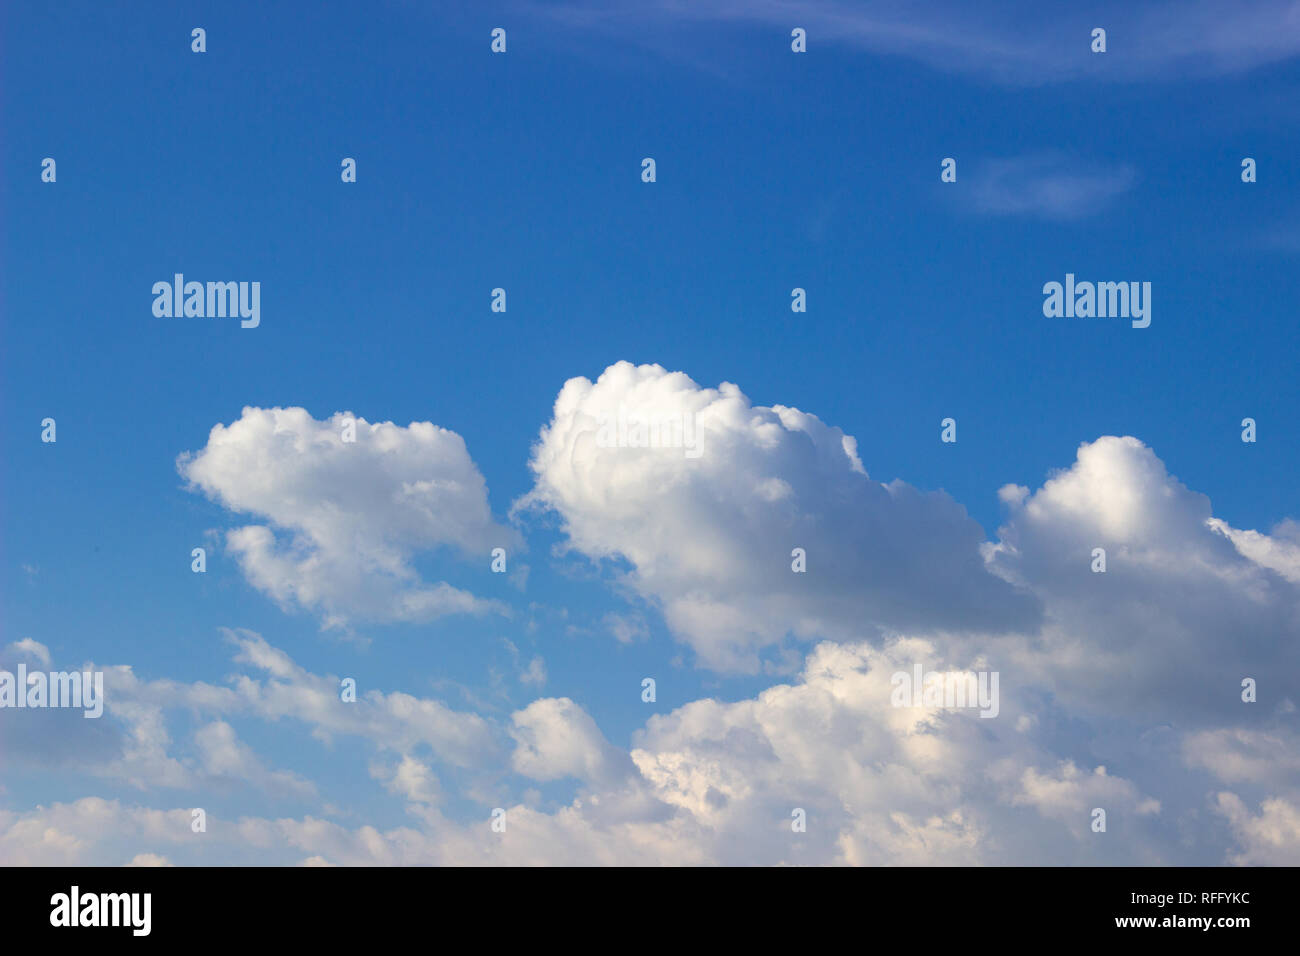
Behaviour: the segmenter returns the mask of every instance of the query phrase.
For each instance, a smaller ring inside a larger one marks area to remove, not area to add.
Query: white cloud
[[[632,755],[654,795],[699,822],[720,862],[827,862],[882,865],[1027,862],[1021,839],[1032,833],[1032,859],[1082,860],[1076,835],[1087,828],[1092,799],[1100,799],[1151,816],[1159,806],[1128,780],[1098,772],[1082,779],[1048,749],[1049,737],[1016,729],[1017,718],[1033,699],[1004,673],[1000,718],[985,720],[973,710],[893,706],[891,676],[920,662],[929,670],[944,670],[947,663],[929,641],[902,639],[883,648],[823,643],[812,651],[797,682],[768,688],[753,699],[730,704],[701,700],[649,720]],[[790,829],[790,814],[795,807],[806,810],[808,832],[795,836]],[[1116,845],[1114,861],[1133,860],[1128,848]]]
[[[569,698],[541,698],[512,715],[512,735],[517,745],[512,756],[512,766],[517,772],[536,780],[553,780],[569,776],[588,783],[603,782],[625,775],[631,768],[627,758],[610,745],[589,715]]]
[[[382,782],[389,791],[414,804],[435,804],[440,800],[441,791],[437,778],[428,765],[408,755],[403,755],[394,767],[381,764],[371,765],[371,775]]]
[[[130,665],[84,666],[104,671],[105,711],[100,720],[84,720],[79,709],[10,710],[0,724],[0,743],[9,762],[26,767],[56,767],[122,783],[140,790],[168,789],[193,791],[216,787],[253,787],[277,798],[314,798],[316,785],[296,773],[268,768],[249,746],[240,740],[226,717],[242,717],[270,723],[295,722],[321,743],[330,744],[336,735],[364,739],[374,750],[406,756],[424,748],[453,767],[472,768],[500,760],[502,734],[479,715],[454,711],[438,700],[360,686],[355,703],[340,700],[340,677],[310,673],[252,631],[224,631],[226,637],[235,647],[235,662],[263,675],[236,674],[226,686],[139,679]],[[178,712],[210,718],[193,733],[189,748],[175,743],[168,726]]]
[[[1230,855],[1232,864],[1247,866],[1295,866],[1300,858],[1300,807],[1284,799],[1274,798],[1262,800],[1259,814],[1253,814],[1239,796],[1229,792],[1217,794],[1215,806],[1218,812],[1228,819],[1241,844],[1241,848]]]
[[[986,721],[971,710],[893,706],[891,675],[918,662],[937,670],[965,664],[946,660],[931,642],[905,638],[882,648],[824,642],[812,650],[798,679],[733,703],[703,699],[649,719],[629,755],[610,744],[587,713],[569,698],[542,698],[512,715],[510,732],[517,742],[510,765],[533,780],[574,780],[578,791],[570,804],[549,812],[507,800],[508,832],[487,838],[487,803],[481,820],[453,821],[440,813],[441,790],[430,766],[402,752],[394,764],[372,764],[372,776],[410,804],[417,825],[382,831],[365,824],[353,830],[320,818],[218,820],[210,815],[204,861],[381,865],[444,864],[558,865],[836,863],[853,865],[1167,863],[1186,850],[1161,830],[1164,792],[1180,796],[1194,787],[1194,779],[1163,766],[1141,767],[1146,784],[1060,755],[1059,720],[1015,674],[1004,674],[1000,718]],[[155,811],[89,798],[21,813],[0,812],[0,862],[115,862],[151,852],[192,863],[199,847],[188,839],[189,811]],[[1254,815],[1236,794],[1223,794],[1214,803],[1223,827],[1205,827],[1194,858],[1257,863],[1292,863],[1299,857],[1293,801],[1266,796]],[[1099,843],[1088,830],[1093,806],[1105,807],[1114,839]],[[273,649],[263,647],[257,656],[285,676],[291,671]],[[791,810],[807,813],[807,833],[790,830]],[[1018,720],[1032,709],[1049,718],[1047,728]],[[1212,743],[1216,753],[1230,749],[1236,741],[1228,734]],[[1246,740],[1264,758],[1275,744]],[[1189,753],[1205,749],[1193,739]]]
[[[1028,673],[1053,687],[1078,712],[1095,716],[1124,714],[1145,719],[1187,721],[1189,729],[1242,719],[1241,678],[1267,675],[1269,710],[1300,699],[1300,646],[1295,639],[1300,618],[1300,588],[1274,567],[1281,546],[1258,537],[1244,550],[1233,544],[1240,537],[1212,517],[1209,499],[1184,487],[1149,448],[1135,438],[1108,436],[1080,446],[1076,462],[1014,508],[996,543],[985,547],[992,568],[1036,595],[1047,613],[1043,627],[1032,641],[1006,641]],[[1093,550],[1106,551],[1106,572],[1093,573]]]
[[[522,684],[540,686],[545,684],[547,679],[547,670],[543,659],[539,656],[533,656],[526,667],[519,673],[519,679]]]
[[[566,697],[537,700],[511,716],[512,768],[536,781],[575,780],[578,790],[573,802],[548,814],[528,805],[507,803],[508,832],[486,839],[487,805],[481,821],[452,822],[437,810],[439,791],[429,766],[403,755],[395,766],[372,766],[372,776],[416,807],[419,826],[382,832],[366,825],[352,831],[322,819],[245,819],[233,824],[209,817],[208,840],[234,859],[291,862],[386,864],[437,863],[583,864],[800,863],[915,864],[945,862],[1019,862],[1024,844],[1063,863],[1078,851],[1059,799],[1017,809],[1005,796],[1005,782],[993,768],[1006,764],[1013,782],[1056,760],[1030,737],[1012,729],[1011,719],[1024,708],[1017,699],[1003,699],[1004,720],[986,721],[970,712],[892,706],[890,674],[919,660],[940,665],[935,648],[926,642],[908,640],[884,650],[822,643],[810,656],[799,678],[733,704],[704,699],[650,719],[629,755],[609,743],[586,711]],[[184,832],[142,832],[146,811],[89,801],[0,818],[0,850],[20,859],[45,852],[43,842],[65,843],[68,857],[88,861],[121,855],[121,843],[99,816],[118,814],[137,851],[176,854],[185,844]],[[809,832],[796,835],[789,827],[794,807],[807,811]],[[1106,781],[1131,803],[1137,789],[1121,778]],[[1029,841],[1008,847],[1008,834]],[[1132,859],[1117,841],[1118,860]]]
[[[316,787],[300,775],[287,771],[272,771],[267,769],[248,746],[240,742],[232,726],[223,721],[215,721],[201,727],[194,735],[202,772],[215,780],[228,780],[249,784],[275,794],[302,797],[315,796]]]
[[[224,714],[246,714],[270,721],[290,720],[304,723],[319,740],[328,741],[336,734],[364,738],[378,749],[407,754],[423,746],[453,766],[470,767],[490,760],[500,751],[487,720],[475,714],[454,711],[439,701],[399,692],[385,692],[360,684],[355,702],[341,702],[339,676],[312,674],[253,631],[225,631],[227,639],[238,648],[234,660],[267,673],[264,681],[241,674],[233,678],[231,688],[212,688],[206,685],[178,685],[167,682],[129,685],[132,693],[142,699],[187,706]]]
[[[1233,529],[1220,519],[1211,518],[1206,521],[1211,529],[1229,538],[1241,554],[1262,567],[1275,571],[1291,582],[1300,584],[1300,524],[1290,520],[1281,522],[1271,535],[1266,535],[1254,530],[1241,530]]]
[[[1270,731],[1240,728],[1196,732],[1184,740],[1184,755],[1189,765],[1207,769],[1219,780],[1234,785],[1250,783],[1272,788],[1300,781],[1300,738],[1292,731],[1281,729]]]
[[[26,657],[38,662],[48,668],[51,662],[51,656],[47,647],[43,644],[29,637],[12,643],[7,646],[7,650],[12,654]]]
[[[231,426],[215,425],[204,449],[180,456],[177,469],[189,483],[232,512],[259,516],[269,522],[229,530],[225,542],[250,582],[284,606],[297,605],[319,613],[327,626],[345,627],[355,621],[421,621],[452,613],[485,613],[502,607],[443,582],[431,585],[422,581],[411,563],[418,552],[446,549],[466,560],[487,563],[493,546],[521,547],[516,534],[492,520],[485,483],[458,434],[422,421],[403,427],[355,418],[355,442],[343,441],[345,424],[355,417],[342,412],[319,422],[301,408],[249,408]]]
[[[115,866],[142,856],[138,848],[143,844],[177,846],[193,840],[190,809],[157,810],[139,807],[126,807],[116,801],[87,797],[71,803],[57,803],[23,812],[0,811],[0,865],[13,866],[103,865]]]
[[[1080,446],[1076,460],[1039,487],[1004,486],[1007,521],[990,543],[949,498],[870,480],[851,438],[794,409],[753,407],[734,385],[705,390],[657,367],[620,364],[596,381],[568,382],[532,457],[537,486],[522,504],[558,511],[573,549],[612,566],[711,665],[751,660],[786,636],[822,636],[791,679],[739,700],[701,699],[651,717],[626,748],[613,744],[579,700],[543,697],[501,719],[454,711],[438,701],[362,685],[356,704],[340,702],[338,676],[311,672],[254,632],[227,631],[241,670],[224,685],[141,680],[126,665],[106,669],[110,719],[120,722],[124,742],[95,774],[160,787],[222,778],[301,795],[305,780],[267,769],[226,723],[235,717],[286,725],[325,743],[346,734],[373,747],[372,777],[408,804],[409,827],[345,826],[320,817],[209,819],[208,840],[191,840],[188,810],[159,811],[91,798],[0,815],[0,863],[119,863],[155,855],[166,860],[335,864],[604,864],[671,863],[1025,864],[1296,863],[1300,858],[1300,774],[1293,729],[1300,588],[1290,570],[1294,534],[1286,521],[1270,535],[1235,531],[1135,438],[1105,437]],[[987,720],[972,710],[893,706],[891,676],[919,664],[929,671],[996,670],[1001,674],[998,716]],[[593,440],[594,419],[617,408],[696,417],[702,455],[694,459],[663,449],[609,448]],[[189,754],[174,755],[166,718],[179,709],[204,719]],[[434,762],[470,771],[459,800],[447,799]],[[1018,600],[1012,628],[996,634],[988,621],[1004,598]],[[790,574],[789,547],[808,548],[808,574]],[[1259,703],[1240,701],[1240,677],[1260,678]],[[1090,833],[1091,809],[1107,809],[1108,838]],[[489,835],[488,813],[506,807],[508,831]],[[1107,573],[1090,570],[1096,546],[1107,549]],[[789,827],[796,807],[807,813],[807,833]],[[507,640],[517,671],[526,676],[517,647]]]
[[[1091,833],[1092,811],[1098,807],[1110,814],[1122,809],[1141,815],[1159,813],[1159,801],[1141,797],[1131,782],[1108,775],[1104,766],[1098,766],[1086,773],[1069,760],[1061,762],[1054,772],[1041,772],[1032,767],[1025,769],[1011,798],[1013,804],[1032,805],[1042,814],[1063,820],[1079,836]]]
[[[593,559],[629,563],[623,582],[662,608],[666,622],[713,669],[755,672],[762,652],[790,637],[855,639],[885,629],[1007,630],[1036,622],[1034,602],[986,571],[979,550],[984,534],[963,508],[942,492],[921,492],[902,482],[878,483],[866,475],[853,438],[794,408],[753,406],[735,384],[703,389],[684,374],[621,362],[607,369],[595,383],[576,377],[565,384],[530,459],[536,486],[515,508],[551,508],[561,516],[570,546]],[[672,448],[618,447],[600,437],[601,425],[620,417],[643,422],[693,421],[698,458]],[[808,573],[792,572],[792,550],[806,550]]]
[[[649,635],[648,627],[643,617],[639,614],[621,614],[613,612],[607,612],[602,619],[602,624],[619,643],[630,644],[647,639]]]
[[[518,647],[511,641],[507,639],[502,640],[511,655],[518,679],[521,684],[542,687],[547,682],[547,670],[544,659],[539,655],[532,656],[527,665],[523,665]]]

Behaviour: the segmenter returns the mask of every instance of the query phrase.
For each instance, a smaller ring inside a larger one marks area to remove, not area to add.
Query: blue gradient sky
[[[1035,487],[1099,435],[1136,435],[1233,527],[1264,530],[1299,512],[1296,359],[1300,68],[1294,58],[1205,73],[1157,64],[1127,74],[1128,38],[1111,33],[1111,50],[1082,77],[945,68],[811,30],[809,55],[791,54],[787,27],[756,20],[611,19],[598,29],[549,5],[140,3],[8,5],[3,15],[3,344],[0,475],[3,485],[0,645],[31,636],[62,662],[131,663],[140,677],[219,683],[232,668],[220,626],[257,630],[309,669],[507,714],[536,695],[516,681],[503,637],[547,662],[546,695],[578,699],[620,748],[646,716],[625,703],[642,673],[674,673],[659,685],[662,711],[707,694],[738,700],[774,681],[699,670],[653,614],[646,643],[615,644],[598,623],[624,601],[549,552],[560,536],[543,522],[528,525],[528,590],[438,553],[420,557],[422,573],[513,604],[515,618],[365,626],[366,645],[322,634],[312,614],[286,613],[250,585],[206,533],[242,520],[184,486],[174,463],[248,406],[302,405],[319,420],[346,410],[372,421],[431,421],[463,435],[500,520],[532,485],[527,454],[563,382],[625,360],[684,371],[704,386],[735,381],[756,405],[793,405],[854,436],[870,476],[949,492],[992,537],[1004,515],[995,491],[1008,481]],[[327,800],[382,826],[403,820],[400,802],[372,786],[361,744],[313,750],[280,725],[231,721],[264,760],[316,780]],[[195,280],[260,280],[262,325],[245,331],[233,320],[155,319],[150,286],[178,271]],[[1081,279],[1151,281],[1153,322],[1043,318],[1041,286],[1072,271]],[[1079,215],[1059,217],[1046,206],[1008,212],[988,190],[988,164],[1042,159],[1082,196]],[[2,799],[11,810],[82,794],[76,765],[4,772]],[[268,812],[259,794],[224,794],[223,813]],[[1125,184],[1091,198],[1073,175],[1089,171]],[[1055,25],[1086,53],[1088,17]],[[207,576],[191,575],[189,550],[209,545]],[[509,54],[489,55],[489,30],[509,29]],[[958,419],[957,445],[937,441],[943,417]],[[43,417],[58,419],[57,446],[38,441]],[[957,157],[958,183],[940,184],[939,161]],[[808,289],[808,313],[789,311],[792,287]],[[340,183],[342,157],[357,158],[358,183]],[[494,286],[508,289],[508,313],[488,310]],[[58,160],[57,184],[39,181],[42,157]],[[1258,160],[1258,183],[1239,181],[1243,156]],[[1258,444],[1239,441],[1244,416],[1258,420]],[[190,52],[189,29],[202,25],[209,52]],[[96,781],[101,796],[132,795],[128,784]],[[657,159],[658,182],[639,181],[643,156]],[[478,813],[476,801],[455,797],[455,812]]]

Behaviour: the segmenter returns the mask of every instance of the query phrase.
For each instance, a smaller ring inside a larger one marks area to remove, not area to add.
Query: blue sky
[[[575,797],[572,775],[530,779],[509,761],[511,715],[540,697],[574,700],[621,753],[648,719],[707,697],[736,703],[792,678],[822,632],[787,639],[794,663],[748,674],[708,665],[695,637],[664,619],[665,593],[615,583],[637,561],[624,552],[598,565],[566,542],[564,506],[512,515],[512,504],[536,487],[529,455],[564,383],[624,361],[683,372],[705,389],[735,382],[754,406],[791,405],[852,436],[870,479],[948,493],[992,543],[1008,516],[997,490],[1010,482],[1035,490],[1101,436],[1135,436],[1230,528],[1265,532],[1299,514],[1296,435],[1297,115],[1299,40],[1286,4],[1204,5],[1177,48],[1157,26],[1176,22],[1175,6],[1151,5],[1142,16],[1105,3],[1067,16],[992,16],[982,34],[943,4],[915,12],[920,45],[850,4],[824,3],[793,13],[704,2],[689,20],[666,6],[376,3],[365,8],[238,3],[7,7],[3,25],[3,460],[2,647],[30,637],[65,667],[129,665],[140,680],[222,684],[237,668],[221,628],[252,630],[314,674],[355,676],[363,688],[430,697],[484,717],[507,744],[496,765],[457,768],[423,754],[445,791],[440,813],[464,825],[516,800],[552,813]],[[246,408],[301,407],[318,422],[348,411],[370,422],[431,422],[462,435],[497,523],[518,529],[524,586],[445,546],[412,549],[417,574],[506,604],[509,613],[354,623],[348,634],[322,631],[320,614],[257,588],[224,544],[227,530],[258,521],[185,484],[176,463]],[[313,781],[312,797],[261,790],[236,773],[186,790],[70,758],[0,750],[0,808],[14,815],[95,795],[131,807],[205,807],[226,819],[325,816],[347,829],[403,827],[412,811],[368,772],[382,744],[354,737],[319,746],[293,721],[223,715],[261,763]],[[260,281],[262,323],[154,317],[150,287],[178,271],[192,279]],[[1151,282],[1152,323],[1043,317],[1041,286],[1070,272],[1082,279]],[[1106,757],[1098,724],[1056,742],[1052,756],[1139,774],[1138,755]],[[1230,828],[1189,850],[1172,837],[1177,818],[1149,842],[1162,861],[1220,862],[1234,852]],[[168,752],[193,769],[188,740],[214,716],[184,705],[168,711]],[[647,633],[630,644],[612,638],[606,614],[637,615]],[[1162,798],[1206,816],[1200,782]],[[157,851],[176,860],[241,858],[225,848]],[[1088,52],[1091,27],[1109,27],[1108,53]],[[545,684],[519,680],[534,656],[544,660]],[[190,573],[190,548],[208,547],[208,573]],[[1243,797],[1287,800],[1294,780]],[[653,709],[638,697],[644,675],[659,679]],[[508,53],[489,52],[489,30],[507,28]],[[808,53],[791,53],[789,30],[808,28]],[[957,444],[939,442],[940,419],[958,420]],[[940,160],[957,158],[958,182],[940,183]],[[341,158],[357,159],[358,182],[340,182]],[[1240,181],[1242,157],[1258,161],[1258,183]],[[808,313],[790,312],[793,287],[807,289]],[[44,417],[57,419],[57,444],[38,440]],[[192,27],[207,29],[207,52],[190,51]],[[1246,416],[1258,420],[1258,443],[1239,440]],[[508,290],[506,314],[488,308],[496,286]],[[39,178],[45,156],[57,159],[57,183]],[[640,181],[645,156],[657,160],[657,182]],[[1186,733],[1228,732],[1189,721]]]

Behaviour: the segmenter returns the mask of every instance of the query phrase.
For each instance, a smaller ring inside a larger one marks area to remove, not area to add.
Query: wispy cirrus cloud
[[[1105,3],[1075,10],[1028,2],[1003,3],[996,6],[946,2],[902,5],[874,0],[819,0],[807,3],[788,0],[656,0],[632,5],[612,0],[573,0],[529,8],[573,27],[638,37],[639,41],[652,42],[655,29],[712,22],[763,24],[787,33],[797,25],[807,30],[810,49],[823,42],[850,46],[878,54],[904,56],[945,72],[963,73],[1012,84],[1032,84],[1090,77],[1106,80],[1171,79],[1241,72],[1294,57],[1300,52],[1300,3],[1290,0],[1208,0],[1146,4]],[[1090,33],[1096,26],[1108,30],[1108,52],[1104,57],[1090,51]]]
[[[1081,219],[1102,212],[1118,197],[1133,188],[1138,178],[1135,170],[1129,165],[1108,166],[1081,161],[1058,152],[1047,152],[1017,157],[993,159],[976,164],[969,193],[961,194],[975,211],[997,215],[1026,217],[1061,221]]]

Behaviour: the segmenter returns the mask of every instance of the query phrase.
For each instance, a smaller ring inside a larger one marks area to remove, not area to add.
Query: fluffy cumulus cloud
[[[1263,865],[1294,866],[1300,858],[1300,804],[1277,798],[1263,800],[1257,812],[1252,812],[1236,794],[1225,792],[1217,795],[1216,809],[1229,820],[1238,840],[1239,849],[1233,849],[1229,860],[1236,865]]]
[[[896,706],[894,676],[918,663],[943,669],[948,665],[926,641],[903,639],[884,649],[827,642],[814,649],[798,678],[734,703],[703,699],[650,719],[626,752],[610,744],[587,713],[570,699],[541,698],[510,716],[513,769],[531,780],[573,779],[573,801],[550,810],[535,806],[535,797],[505,804],[507,830],[494,836],[482,820],[457,823],[438,809],[438,789],[428,766],[407,756],[371,772],[387,789],[412,804],[414,824],[381,832],[370,826],[351,829],[322,818],[211,820],[201,847],[189,837],[189,815],[92,800],[0,818],[0,857],[24,862],[56,846],[68,857],[111,862],[145,852],[188,863],[200,852],[232,861],[267,860],[282,863],[781,863],[899,865],[941,862],[967,864],[1035,860],[1088,862],[1097,848],[1085,838],[1091,807],[1105,806],[1119,835],[1103,857],[1113,862],[1153,862],[1145,842],[1160,805],[1136,783],[1095,766],[1086,770],[1060,761],[1047,745],[1049,734],[1028,732],[1017,719],[1027,708],[1013,693],[1003,696],[998,720],[943,705]],[[194,698],[206,690],[177,686],[170,689]],[[808,823],[803,833],[791,827],[797,810]],[[104,827],[105,813],[121,819],[121,827]]]
[[[315,794],[315,786],[296,773],[268,770],[250,748],[238,738],[232,726],[224,721],[217,720],[205,725],[195,733],[195,743],[203,771],[218,780],[238,781],[273,792],[282,792],[300,796],[311,796]]]
[[[1184,742],[1184,754],[1189,765],[1207,769],[1222,782],[1237,785],[1245,783],[1284,788],[1289,780],[1300,778],[1300,738],[1293,729],[1282,726],[1271,731],[1245,728],[1223,729],[1196,732],[1188,735]]]
[[[530,459],[536,484],[518,507],[558,514],[565,549],[608,567],[638,605],[602,618],[601,639],[625,653],[647,650],[653,609],[708,669],[752,671],[781,652],[799,662],[773,685],[738,699],[708,697],[658,709],[626,737],[566,678],[568,696],[540,697],[523,706],[462,713],[435,699],[365,686],[354,704],[340,701],[338,676],[310,670],[257,633],[227,631],[238,672],[219,684],[140,679],[129,665],[104,667],[108,702],[104,723],[27,712],[0,720],[6,759],[36,773],[80,768],[89,783],[121,782],[145,792],[243,786],[261,800],[296,801],[298,816],[211,814],[204,840],[195,840],[183,801],[86,798],[0,812],[0,863],[565,864],[1300,864],[1300,743],[1295,732],[1300,594],[1294,522],[1266,531],[1233,528],[1138,439],[1108,436],[1083,444],[1061,471],[998,490],[1008,516],[991,542],[949,497],[871,480],[853,439],[804,411],[752,405],[736,385],[702,388],[682,374],[624,363],[564,386]],[[191,481],[234,509],[262,513],[354,572],[398,591],[422,585],[347,557],[338,540],[360,512],[384,512],[397,489],[464,449],[457,439],[410,472],[397,460],[419,455],[424,431],[393,430],[394,459],[369,448],[351,466],[303,412],[277,440],[274,413],[250,412],[252,436],[221,431],[183,467]],[[380,826],[326,803],[332,788],[257,755],[247,728],[268,723],[318,749],[359,745],[370,773],[360,775],[401,816]],[[949,683],[998,676],[995,705],[902,693],[918,670]],[[422,538],[475,548],[493,527],[485,505],[459,525],[425,524]],[[411,555],[418,533],[393,522],[364,538],[363,550]],[[343,514],[331,507],[345,474],[374,493]],[[33,640],[7,645],[0,659],[48,662],[54,654]],[[790,550],[806,549],[807,571],[792,573]],[[505,833],[486,825],[494,808],[506,811]],[[258,457],[301,464],[284,475]],[[1257,700],[1243,701],[1244,679],[1257,680]],[[641,441],[638,425],[656,425],[656,442]],[[304,434],[329,447],[299,453]]]
[[[407,754],[403,756],[394,766],[376,764],[371,767],[371,775],[376,779],[382,781],[387,789],[413,805],[437,803],[441,795],[441,790],[436,777],[429,766]]]
[[[901,639],[880,650],[867,644],[821,644],[810,654],[798,679],[741,702],[698,701],[648,722],[631,755],[654,796],[685,814],[705,833],[715,857],[724,862],[799,862],[865,865],[978,864],[1021,862],[1089,862],[1100,848],[1088,840],[1091,809],[1100,805],[1112,815],[1112,827],[1140,840],[1106,846],[1105,858],[1114,863],[1157,862],[1150,853],[1161,803],[1139,785],[1098,765],[1086,770],[1058,757],[1049,728],[1024,719],[1040,705],[1035,693],[1003,673],[998,716],[985,719],[978,709],[897,698],[898,677],[917,667],[951,676],[976,674],[947,660],[928,640]],[[795,834],[791,819],[801,809],[807,821],[806,832]]]
[[[1297,859],[1297,774],[1294,768],[1265,768],[1259,762],[1286,745],[1271,734],[1185,737],[1188,773],[1177,774],[1175,764],[1129,758],[1122,773],[1090,758],[1087,741],[1062,741],[1059,727],[1068,720],[1015,673],[1004,674],[997,717],[944,702],[899,700],[898,677],[917,666],[952,675],[988,662],[953,662],[929,641],[904,638],[886,645],[823,643],[812,649],[799,676],[740,701],[698,700],[649,719],[626,751],[610,743],[587,712],[569,698],[542,698],[511,714],[506,729],[515,742],[509,765],[526,780],[571,781],[573,799],[548,809],[531,790],[504,802],[507,832],[495,835],[485,824],[493,801],[480,798],[481,819],[445,817],[440,787],[428,762],[410,756],[411,738],[384,719],[349,725],[397,759],[372,765],[371,776],[409,805],[412,824],[382,829],[315,816],[210,818],[203,841],[192,837],[189,812],[91,798],[0,816],[0,862],[77,861],[119,865],[142,857],[181,862],[345,864],[737,864],[770,863],[877,865],[1055,863],[1163,864],[1188,862],[1283,863]],[[156,700],[170,696],[175,706],[233,707],[233,700],[205,685],[153,685]],[[261,661],[295,684],[311,683],[266,642],[242,635]],[[352,705],[321,703],[340,715],[311,721],[312,727],[337,726]],[[1209,765],[1233,790],[1203,784],[1194,770]],[[1096,807],[1107,811],[1107,833],[1090,829]],[[236,681],[235,698],[263,700]],[[280,706],[258,707],[269,720],[281,716]],[[217,746],[230,750],[227,734],[215,734]],[[1188,791],[1197,806],[1179,806]],[[376,690],[372,704],[392,699]],[[807,829],[791,826],[800,812]]]
[[[859,638],[866,632],[950,629],[1001,631],[1030,628],[1038,617],[1033,598],[988,572],[980,555],[983,532],[959,504],[942,492],[924,492],[898,481],[886,484],[869,479],[850,436],[795,408],[756,406],[732,383],[705,389],[681,373],[623,362],[609,368],[594,382],[578,377],[566,382],[531,457],[536,486],[516,507],[550,509],[560,515],[571,546],[591,558],[626,563],[625,582],[660,607],[669,626],[713,669],[756,672],[764,650],[790,639]],[[807,572],[794,572],[795,549],[803,549]]]
[[[235,649],[234,661],[254,673],[231,676],[227,686],[139,680],[129,666],[105,668],[112,709],[127,705],[163,712],[180,709],[205,715],[238,715],[268,722],[295,721],[325,744],[340,736],[368,740],[382,750],[404,755],[425,749],[453,767],[471,767],[497,756],[500,747],[487,720],[477,714],[455,711],[437,699],[359,687],[354,701],[342,701],[340,676],[311,673],[257,634],[247,631],[227,631],[225,637]],[[229,730],[218,727],[201,730],[199,742],[205,767],[218,768],[239,755],[226,755]]]
[[[1179,720],[1193,724],[1219,721],[1240,713],[1243,679],[1267,680],[1271,710],[1300,702],[1300,590],[1285,561],[1288,544],[1257,532],[1239,533],[1212,515],[1209,499],[1182,486],[1153,451],[1135,438],[1105,437],[1080,447],[1075,464],[1049,479],[1034,495],[1009,497],[1011,513],[996,542],[985,547],[992,568],[1040,598],[1047,616],[1040,632],[1020,649],[1019,660],[1038,679],[1049,682],[1081,712]],[[1105,572],[1100,569],[1098,549],[1104,550]]]
[[[419,754],[431,756],[449,768],[472,769],[501,759],[505,735],[478,714],[455,711],[438,699],[360,687],[354,701],[342,701],[340,676],[311,673],[253,631],[225,631],[224,636],[241,671],[223,684],[140,679],[132,666],[85,664],[80,670],[102,671],[105,703],[101,719],[86,720],[78,708],[7,710],[0,724],[0,741],[10,768],[80,771],[89,777],[115,782],[139,791],[231,791],[249,787],[275,799],[318,802],[317,785],[295,772],[271,768],[236,731],[231,721],[246,721],[253,725],[289,724],[327,748],[340,739],[361,741],[379,756],[398,761],[395,770],[377,762],[373,775],[401,793],[435,793],[437,780],[414,759]],[[180,736],[174,731],[184,717],[200,718],[192,732]],[[0,653],[0,670],[13,668]]]
[[[184,844],[183,834],[191,832],[191,810],[184,809],[155,810],[87,796],[71,803],[56,803],[24,812],[0,811],[0,863],[16,866],[99,865],[122,866],[164,856],[140,852],[138,847]]]
[[[371,424],[346,412],[318,421],[302,408],[247,408],[232,425],[215,425],[203,449],[180,456],[177,468],[190,485],[231,511],[264,519],[229,531],[225,541],[250,583],[285,606],[300,606],[320,614],[327,626],[346,626],[354,621],[419,621],[455,613],[481,613],[500,608],[446,582],[425,583],[414,570],[413,559],[420,552],[441,550],[486,563],[493,547],[516,547],[517,535],[492,520],[485,483],[459,434],[423,421],[403,427],[389,422]]]
[[[608,743],[590,715],[568,698],[544,698],[513,714],[511,732],[517,745],[512,758],[513,767],[521,774],[539,780],[551,780],[569,776],[585,782],[602,782],[618,774],[618,767],[628,760]]]

